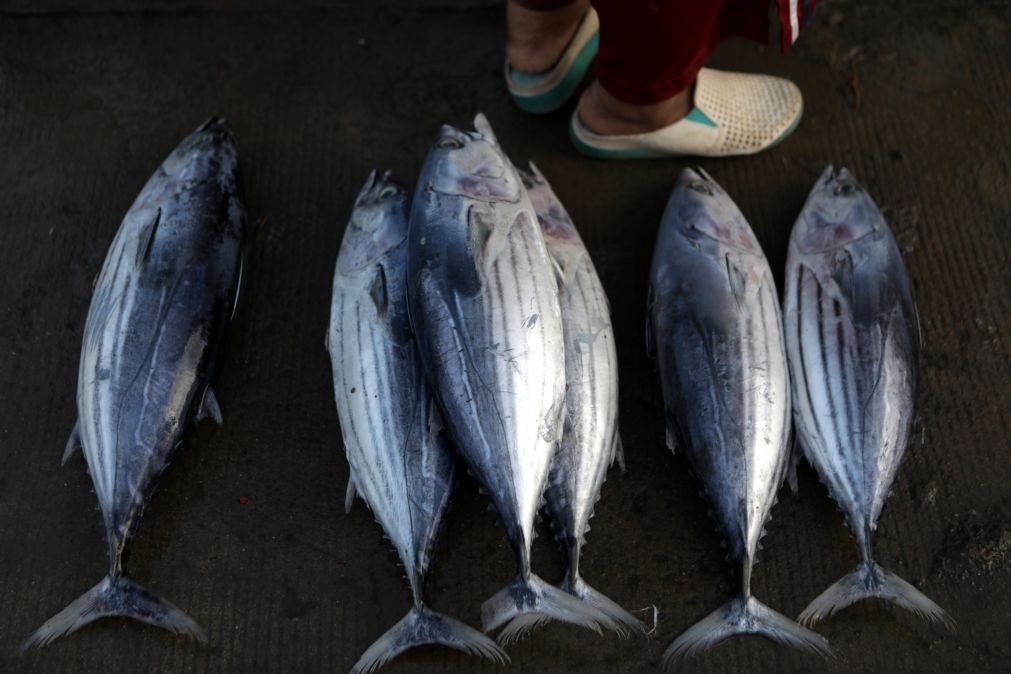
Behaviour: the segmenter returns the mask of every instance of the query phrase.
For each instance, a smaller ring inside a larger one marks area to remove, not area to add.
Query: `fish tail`
[[[663,655],[664,664],[669,667],[675,663],[710,647],[731,636],[747,634],[764,636],[780,643],[827,657],[831,655],[827,641],[819,635],[766,606],[750,596],[745,599],[739,597],[732,600],[682,633],[668,648]]]
[[[494,641],[472,628],[454,619],[434,611],[422,604],[411,609],[406,616],[384,634],[369,647],[350,671],[350,674],[365,674],[375,671],[409,648],[424,644],[441,644],[469,654],[488,658],[499,664],[505,664],[510,660]]]
[[[542,623],[552,619],[588,628],[600,634],[603,627],[620,632],[620,625],[611,617],[591,604],[580,600],[553,586],[533,574],[518,577],[502,590],[485,602],[482,607],[482,620],[484,631],[489,632],[508,623],[498,637],[499,644],[508,644]]]
[[[206,636],[202,628],[178,608],[153,594],[127,577],[119,575],[106,577],[99,583],[45,623],[28,638],[21,647],[22,652],[37,647],[43,647],[58,639],[71,633],[99,618],[115,616],[131,618],[206,643]]]
[[[889,600],[931,622],[939,623],[954,631],[955,622],[948,613],[916,588],[906,581],[872,561],[863,561],[850,573],[831,586],[820,595],[800,614],[799,621],[804,624],[811,625],[825,618],[859,600],[874,597]]]
[[[562,589],[592,606],[613,619],[616,623],[611,627],[622,638],[626,638],[632,635],[644,635],[647,631],[645,625],[622,607],[608,597],[587,584],[581,577],[577,576],[573,579],[567,575],[562,585]]]

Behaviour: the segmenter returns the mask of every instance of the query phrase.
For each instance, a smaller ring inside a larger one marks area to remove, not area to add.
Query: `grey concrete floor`
[[[629,470],[606,483],[583,558],[586,579],[629,608],[659,607],[655,641],[624,641],[554,624],[509,649],[513,672],[653,672],[671,638],[722,603],[731,590],[720,544],[682,461],[665,450],[654,375],[643,344],[646,273],[659,216],[682,162],[606,163],[579,157],[567,142],[567,111],[539,119],[514,109],[502,87],[502,8],[487,2],[364,3],[89,0],[84,2],[8,0],[0,13],[0,429],[0,672],[187,671],[280,672],[344,670],[408,608],[408,592],[390,547],[364,506],[342,514],[347,465],[342,456],[324,342],[332,268],[351,203],[369,168],[390,167],[412,182],[439,123],[466,124],[479,109],[488,115],[515,162],[534,158],[552,181],[583,233],[612,300],[622,371],[622,425]],[[1009,450],[1011,175],[1011,20],[1006,2],[825,1],[790,54],[733,41],[718,50],[714,65],[790,76],[806,94],[806,118],[790,140],[757,157],[698,162],[724,185],[748,216],[775,270],[782,269],[791,224],[820,168],[830,162],[851,167],[884,208],[914,280],[924,333],[918,434],[911,446],[876,536],[880,562],[920,587],[958,620],[958,632],[947,634],[887,604],[870,602],[849,609],[819,626],[838,656],[828,663],[752,637],[733,640],[684,666],[687,671],[996,671],[1011,668],[1011,502]],[[133,576],[187,611],[210,632],[208,648],[124,620],[101,621],[41,652],[16,656],[21,639],[101,578],[107,564],[100,520],[83,462],[58,463],[73,421],[78,352],[93,281],[120,220],[148,176],[177,141],[211,113],[230,117],[239,139],[251,223],[249,287],[217,384],[225,427],[202,424],[190,435],[150,503],[130,558]],[[803,468],[799,497],[783,492],[755,576],[756,595],[791,616],[851,567],[857,554],[842,519],[810,468]],[[433,605],[474,625],[481,603],[512,576],[512,557],[484,497],[467,481],[456,494],[428,584]],[[494,672],[500,668],[443,649],[423,647],[393,662],[389,672]],[[546,535],[536,545],[535,566],[548,579],[560,576],[559,558]]]

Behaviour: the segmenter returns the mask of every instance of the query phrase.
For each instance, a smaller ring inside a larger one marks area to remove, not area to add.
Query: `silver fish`
[[[666,662],[691,655],[735,634],[758,634],[807,651],[828,654],[826,640],[757,601],[751,594],[751,574],[759,543],[785,473],[790,427],[790,393],[781,319],[774,281],[761,247],[737,206],[711,177],[686,169],[681,175],[667,205],[659,231],[651,272],[651,333],[662,384],[670,449],[679,448],[702,487],[724,539],[740,594],[678,637],[663,654]]]
[[[811,192],[792,232],[786,269],[785,326],[794,392],[794,417],[799,443],[844,513],[858,544],[861,560],[856,569],[820,595],[799,617],[802,622],[813,623],[862,598],[877,597],[891,600],[925,618],[951,627],[955,624],[945,611],[903,579],[877,565],[872,554],[872,535],[909,440],[913,416],[920,340],[918,320],[908,275],[891,232],[873,200],[845,168],[838,173],[828,166]]]
[[[492,640],[466,625],[430,609],[424,600],[424,579],[455,476],[454,457],[441,432],[438,414],[428,389],[409,324],[406,293],[407,225],[410,195],[389,171],[380,177],[373,170],[358,196],[336,261],[327,344],[332,363],[335,399],[350,471],[345,509],[350,510],[356,491],[366,501],[397,550],[410,583],[414,604],[408,614],[369,648],[351,670],[354,674],[374,671],[410,647],[425,644],[440,644],[505,663],[507,657]]]
[[[545,494],[547,508],[566,557],[567,572],[561,584],[562,589],[591,604],[616,620],[623,636],[629,631],[645,631],[642,623],[613,601],[587,584],[579,574],[580,554],[594,509],[609,468],[616,459],[624,466],[618,429],[618,365],[608,300],[591,258],[570,217],[541,172],[531,162],[529,171],[518,171],[536,212],[549,255],[556,266],[565,346],[566,411],[562,441],[553,461]]]
[[[237,151],[230,128],[223,119],[211,118],[180,143],[151,177],[127,213],[110,248],[96,285],[85,326],[77,392],[78,422],[67,445],[64,462],[80,443],[89,468],[105,525],[109,549],[109,576],[30,635],[23,648],[45,645],[103,616],[128,617],[203,641],[204,631],[179,609],[133,582],[125,573],[126,554],[147,498],[191,422],[208,415],[221,424],[221,412],[209,382],[215,371],[227,325],[233,317],[241,284],[245,213],[238,177]]]
[[[536,614],[596,629],[612,620],[591,606],[549,585],[531,572],[530,555],[535,515],[542,498],[552,457],[562,432],[564,396],[564,347],[557,286],[533,208],[514,168],[502,150],[484,115],[476,116],[474,133],[443,126],[421,170],[409,227],[408,288],[412,318],[423,362],[456,448],[494,502],[516,556],[520,575],[507,587],[483,604],[483,626],[487,632],[522,614]],[[507,626],[499,638],[505,642],[518,634]]]

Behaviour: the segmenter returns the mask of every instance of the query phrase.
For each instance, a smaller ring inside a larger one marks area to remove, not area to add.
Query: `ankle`
[[[590,130],[602,135],[626,135],[650,132],[670,125],[685,117],[692,109],[694,85],[670,98],[657,103],[641,105],[629,103],[616,98],[605,90],[595,79],[583,93],[577,109],[580,119]]]
[[[556,63],[567,45],[571,41],[590,6],[589,0],[577,0],[557,9],[546,11],[533,11],[509,0],[506,3],[507,34],[506,39],[506,54],[509,64],[519,71],[531,73],[546,70]]]

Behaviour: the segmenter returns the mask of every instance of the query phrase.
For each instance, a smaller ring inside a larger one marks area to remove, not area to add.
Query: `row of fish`
[[[473,628],[429,608],[423,592],[433,546],[454,484],[458,458],[490,496],[516,557],[518,577],[482,605],[482,627],[505,644],[548,618],[625,635],[644,632],[641,622],[580,578],[579,561],[587,526],[610,465],[623,460],[618,428],[617,361],[607,299],[588,253],[564,208],[537,167],[521,171],[511,163],[482,114],[471,132],[443,126],[423,166],[414,195],[390,173],[371,173],[356,201],[336,263],[327,346],[333,367],[335,400],[350,471],[345,507],[358,495],[367,502],[403,561],[413,598],[412,610],[363,654],[352,672],[372,671],[413,645],[438,643],[503,662],[507,659],[499,644]],[[848,173],[827,170],[813,189],[791,236],[783,317],[769,266],[743,215],[713,179],[689,170],[681,174],[663,216],[651,273],[649,342],[661,375],[669,447],[682,453],[701,484],[726,543],[740,593],[678,638],[665,653],[671,661],[737,633],[760,634],[813,652],[829,653],[823,638],[755,600],[749,583],[760,539],[790,461],[791,417],[798,445],[829,487],[856,537],[862,560],[854,572],[826,590],[800,617],[810,624],[865,596],[885,597],[930,619],[952,625],[943,609],[873,560],[871,537],[908,441],[912,421],[919,331],[910,285],[895,242],[873,201]],[[200,418],[223,419],[211,385],[242,287],[245,216],[235,143],[226,121],[213,117],[184,140],[152,175],[122,222],[96,284],[84,331],[77,391],[78,414],[63,461],[81,446],[98,496],[109,547],[109,575],[28,637],[24,648],[44,645],[104,616],[125,616],[203,641],[205,632],[181,610],[135,583],[125,574],[128,551],[148,497],[189,427]],[[535,516],[543,505],[566,557],[566,576],[556,588],[530,569]]]
[[[392,174],[371,174],[356,201],[337,261],[327,345],[332,359],[335,398],[351,473],[346,508],[357,493],[368,503],[401,557],[413,595],[412,611],[365,652],[352,672],[369,672],[411,646],[436,642],[504,662],[507,655],[486,635],[426,607],[422,591],[431,551],[453,483],[456,455],[492,498],[516,557],[519,575],[481,608],[484,631],[501,630],[498,640],[504,644],[548,618],[624,634],[643,631],[642,623],[579,577],[579,558],[585,532],[608,469],[621,450],[617,430],[617,361],[606,296],[587,252],[563,207],[538,169],[517,170],[504,153],[485,117],[478,115],[473,133],[443,126],[423,166],[414,197]],[[532,573],[530,557],[535,517],[543,501],[567,558],[567,573],[559,590]]]
[[[873,562],[871,538],[907,444],[913,419],[919,332],[910,283],[894,239],[872,199],[845,169],[837,173],[829,166],[815,184],[792,232],[787,263],[783,318],[769,264],[744,217],[725,191],[707,174],[684,170],[664,212],[652,263],[649,308],[649,340],[657,362],[663,392],[669,448],[682,453],[700,483],[725,542],[739,592],[733,599],[679,636],[664,654],[668,660],[692,654],[735,634],[759,634],[804,650],[828,655],[825,639],[755,600],[751,593],[751,573],[762,535],[790,461],[791,410],[798,445],[829,488],[856,537],[862,560],[857,569],[824,592],[799,616],[802,623],[811,624],[862,598],[888,598],[928,619],[953,627],[950,616],[914,587]]]

